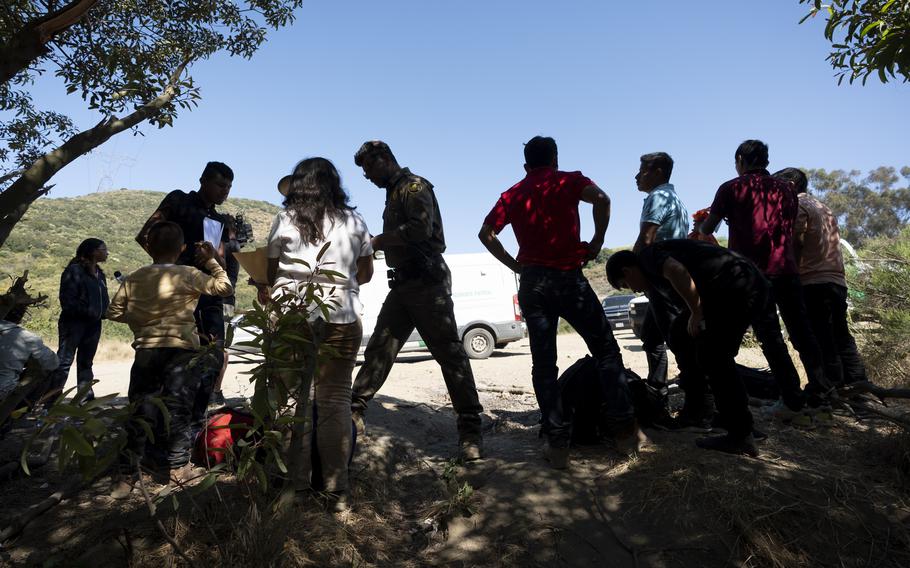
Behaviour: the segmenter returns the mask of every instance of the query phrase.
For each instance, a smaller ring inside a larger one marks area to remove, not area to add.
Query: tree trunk
[[[168,85],[159,96],[123,118],[111,117],[103,120],[94,127],[76,134],[59,147],[38,159],[23,173],[21,177],[0,194],[0,248],[5,243],[12,229],[19,221],[33,202],[49,190],[44,186],[56,173],[74,160],[106,142],[114,135],[133,127],[155,115],[177,95],[177,82],[190,61],[186,59],[171,77]]]
[[[91,8],[97,4],[97,0],[73,0],[61,8],[25,24],[21,30],[10,38],[6,43],[0,46],[0,84],[6,83],[36,60],[48,52],[47,43],[57,34],[67,29],[82,19]]]

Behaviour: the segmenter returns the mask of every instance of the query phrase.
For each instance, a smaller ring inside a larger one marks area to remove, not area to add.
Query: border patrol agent
[[[373,249],[385,251],[390,290],[379,313],[375,328],[364,353],[364,360],[353,385],[352,412],[359,431],[364,432],[363,415],[367,405],[387,379],[396,356],[415,328],[440,366],[457,418],[460,456],[466,460],[480,459],[482,453],[481,414],[482,410],[469,361],[457,332],[451,295],[451,274],[441,255],[446,248],[441,217],[432,183],[399,166],[388,145],[381,141],[370,141],[363,144],[355,155],[355,164],[363,168],[365,177],[377,186],[386,189],[386,203],[383,215],[383,233],[373,238]]]

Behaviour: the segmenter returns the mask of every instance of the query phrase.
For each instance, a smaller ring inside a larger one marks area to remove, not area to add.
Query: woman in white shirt
[[[294,168],[283,205],[285,209],[275,217],[268,240],[268,274],[273,299],[289,292],[303,294],[309,281],[322,287],[325,301],[334,307],[326,315],[315,308],[310,319],[313,332],[321,351],[328,346],[332,355],[321,363],[313,381],[315,404],[317,408],[316,441],[326,491],[336,495],[339,506],[344,506],[348,482],[347,466],[352,444],[351,397],[352,374],[362,337],[360,317],[359,285],[370,281],[373,271],[371,238],[363,218],[350,206],[336,169],[330,161],[316,157],[303,160]],[[301,440],[303,446],[292,449],[299,491],[310,488],[312,421],[308,421]],[[344,275],[333,278],[312,271],[318,266]],[[318,261],[317,256],[325,244],[329,245]],[[306,412],[309,419],[312,415],[312,404]]]

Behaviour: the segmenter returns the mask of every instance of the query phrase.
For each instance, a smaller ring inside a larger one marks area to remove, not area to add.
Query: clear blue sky
[[[226,161],[236,172],[232,196],[281,202],[274,183],[304,157],[321,155],[334,161],[352,198],[375,234],[380,232],[384,192],[371,185],[354,165],[352,155],[363,140],[378,138],[388,141],[400,162],[435,183],[451,253],[482,250],[475,236],[484,216],[501,192],[523,176],[522,143],[538,133],[555,137],[559,145],[561,169],[582,170],[613,197],[613,216],[604,245],[617,246],[635,241],[642,198],[633,181],[641,154],[663,149],[676,159],[673,181],[690,211],[708,205],[718,184],[734,176],[733,151],[741,140],[758,137],[770,145],[771,169],[793,166],[868,170],[881,165],[910,166],[907,138],[910,127],[910,84],[838,85],[826,58],[829,47],[822,34],[823,18],[798,26],[806,7],[793,0],[727,0],[620,2],[597,0],[540,1],[308,0],[293,26],[276,32],[251,61],[221,57],[199,63],[191,70],[204,95],[199,108],[180,116],[172,129],[144,128],[145,138],[122,133],[90,155],[77,160],[54,178],[53,197],[81,195],[101,188],[194,189],[205,161]],[[84,109],[82,101],[44,83],[36,99],[71,113],[83,129],[99,119]],[[584,240],[591,236],[590,208],[583,205]],[[503,240],[515,250],[509,228]]]

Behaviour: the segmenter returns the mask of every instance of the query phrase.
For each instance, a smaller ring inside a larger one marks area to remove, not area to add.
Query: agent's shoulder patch
[[[432,185],[427,180],[415,175],[410,175],[404,184],[404,187],[407,192],[413,194],[432,188]]]

